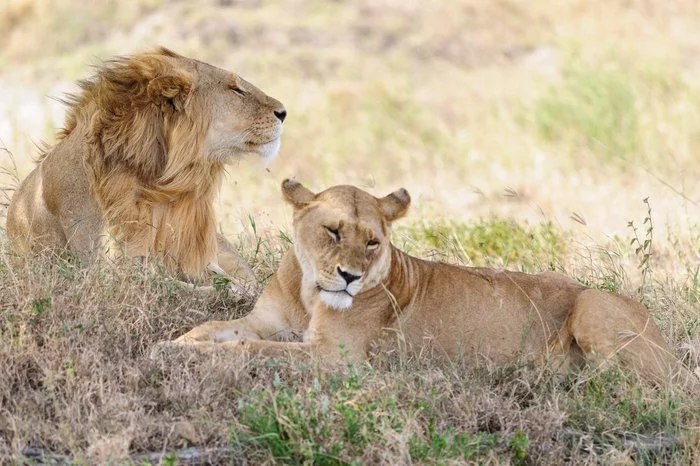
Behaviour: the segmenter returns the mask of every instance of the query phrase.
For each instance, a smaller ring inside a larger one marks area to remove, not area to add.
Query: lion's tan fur
[[[325,359],[336,360],[343,353],[352,360],[364,360],[373,344],[392,335],[410,352],[500,364],[520,359],[547,360],[564,368],[587,359],[599,365],[617,359],[657,384],[677,380],[697,391],[699,381],[676,360],[648,312],[640,303],[622,296],[591,289],[552,271],[536,275],[492,269],[462,267],[417,259],[395,248],[389,240],[390,223],[405,212],[411,199],[403,189],[379,199],[352,186],[337,186],[315,195],[296,182],[284,181],[283,192],[294,208],[294,244],[249,316],[230,322],[209,322],[181,336],[174,342],[206,349],[223,348],[254,350],[272,354],[290,351],[319,352]],[[283,342],[294,339],[303,334],[303,342]]]
[[[9,237],[18,251],[67,245],[83,258],[91,257],[96,249],[105,248],[135,256],[161,255],[170,270],[192,276],[202,275],[208,262],[216,261],[223,237],[217,238],[213,203],[222,181],[225,163],[242,153],[256,151],[265,156],[273,156],[278,146],[284,112],[282,105],[233,73],[161,49],[107,62],[92,79],[80,82],[82,92],[68,99],[69,110],[64,128],[59,132],[57,144],[43,155],[39,164],[18,189],[9,208],[7,224]]]

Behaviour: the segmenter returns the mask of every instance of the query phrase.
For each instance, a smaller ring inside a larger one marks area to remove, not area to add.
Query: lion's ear
[[[315,194],[306,188],[299,182],[289,179],[285,179],[282,183],[282,192],[286,201],[293,205],[294,207],[299,209],[304,207],[314,200]]]
[[[161,105],[168,105],[178,112],[184,108],[192,88],[192,79],[184,74],[178,74],[176,75],[167,75],[155,77],[149,81],[147,89],[149,98],[155,103]]]
[[[411,199],[409,193],[404,189],[402,188],[378,200],[386,220],[391,222],[405,215],[410,205]]]

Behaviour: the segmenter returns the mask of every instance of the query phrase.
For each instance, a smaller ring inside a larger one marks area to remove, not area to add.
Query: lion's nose
[[[276,110],[275,109],[274,114],[282,123],[286,119],[287,113],[286,109],[282,109],[280,110]]]
[[[344,270],[339,266],[338,265],[337,270],[338,274],[344,279],[347,285],[361,278],[361,275],[358,275],[350,273]]]

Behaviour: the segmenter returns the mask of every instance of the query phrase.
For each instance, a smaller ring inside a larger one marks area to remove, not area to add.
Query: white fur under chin
[[[247,153],[257,153],[260,157],[265,165],[275,159],[280,149],[282,132],[281,127],[277,132],[277,137],[273,140],[257,146],[251,146],[244,141],[242,135],[218,130],[211,128],[205,139],[205,150],[211,158],[215,159],[223,163],[228,163]]]
[[[331,292],[322,290],[319,292],[319,296],[324,303],[329,307],[338,310],[346,310],[352,306],[353,298],[348,294],[344,292]]]
[[[281,136],[274,140],[260,146],[255,150],[261,158],[264,164],[268,164],[275,159],[279,151],[281,144]]]

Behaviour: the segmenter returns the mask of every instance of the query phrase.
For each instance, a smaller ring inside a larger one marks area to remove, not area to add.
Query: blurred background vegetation
[[[8,152],[2,154],[1,165],[16,171],[21,179],[31,168],[38,141],[51,141],[65,111],[53,98],[75,89],[74,81],[92,73],[91,66],[105,59],[160,45],[237,72],[286,104],[289,112],[280,157],[266,168],[251,157],[231,167],[218,205],[223,231],[232,234],[249,229],[251,218],[262,231],[289,226],[289,213],[279,198],[279,181],[292,176],[318,189],[337,183],[353,183],[382,195],[403,185],[414,195],[414,208],[402,231],[411,237],[456,238],[457,242],[480,236],[472,228],[500,228],[521,235],[513,219],[527,234],[566,232],[567,242],[580,245],[627,244],[632,233],[628,221],[642,222],[648,211],[642,199],[650,197],[657,256],[683,260],[666,262],[665,272],[686,271],[698,261],[700,210],[700,6],[695,0],[573,0],[569,1],[473,0],[343,0],[311,2],[303,0],[138,0],[134,1],[2,0],[0,12],[0,139]]]

